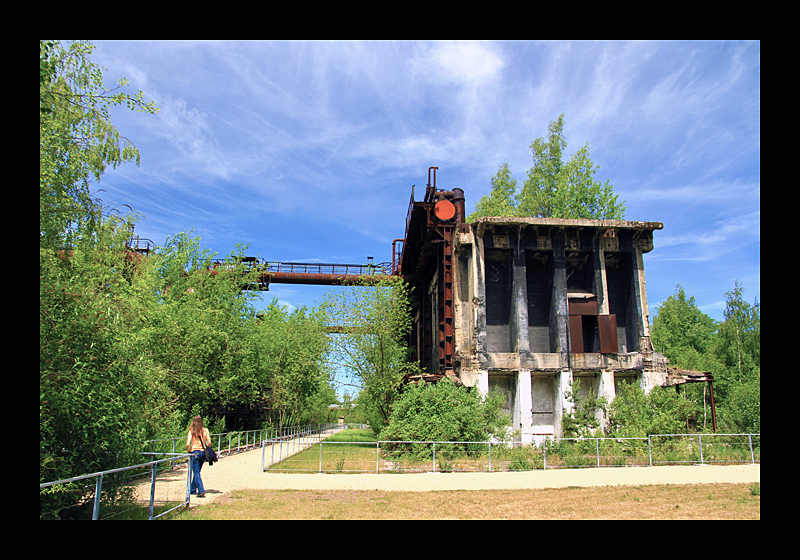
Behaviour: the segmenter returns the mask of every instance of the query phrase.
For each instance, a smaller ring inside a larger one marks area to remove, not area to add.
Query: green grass
[[[325,439],[323,445],[317,444],[280,462],[270,466],[267,470],[271,472],[321,472],[326,473],[359,472],[374,472],[376,465],[375,435],[371,430],[347,429],[332,435]]]

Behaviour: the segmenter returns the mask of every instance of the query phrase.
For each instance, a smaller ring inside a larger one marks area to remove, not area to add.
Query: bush
[[[700,411],[697,404],[679,395],[671,388],[655,388],[647,394],[639,386],[631,384],[621,384],[619,391],[609,407],[609,419],[608,436],[613,437],[645,437],[651,434],[687,433],[687,422],[694,420]]]
[[[388,425],[381,430],[378,439],[388,441],[450,441],[461,442],[472,441],[476,442],[485,441],[498,434],[508,425],[508,416],[500,410],[504,398],[500,395],[482,396],[476,388],[466,388],[446,378],[436,383],[428,384],[422,383],[407,386],[394,404]],[[409,446],[408,451],[418,454],[426,454],[428,446],[418,446],[414,450]],[[441,448],[437,445],[437,454]]]

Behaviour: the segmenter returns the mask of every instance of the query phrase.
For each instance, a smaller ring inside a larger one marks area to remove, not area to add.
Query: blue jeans
[[[192,479],[190,487],[191,491],[191,494],[204,494],[204,487],[200,473],[202,466],[205,461],[205,453],[201,450],[192,451],[193,458],[192,463]]]

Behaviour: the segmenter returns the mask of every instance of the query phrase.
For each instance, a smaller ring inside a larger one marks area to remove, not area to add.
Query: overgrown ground
[[[748,484],[661,485],[590,488],[561,488],[518,490],[472,490],[415,492],[372,490],[236,490],[212,503],[176,514],[173,519],[238,520],[260,519],[267,520],[330,520],[499,519],[618,519],[622,520],[669,519],[702,519],[733,520],[760,519],[760,483]]]

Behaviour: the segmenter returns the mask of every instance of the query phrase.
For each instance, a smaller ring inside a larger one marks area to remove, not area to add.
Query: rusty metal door
[[[618,341],[616,315],[597,315],[600,346],[600,353],[618,353]]]
[[[584,353],[584,348],[582,318],[580,315],[569,315],[570,341],[570,353]]]

